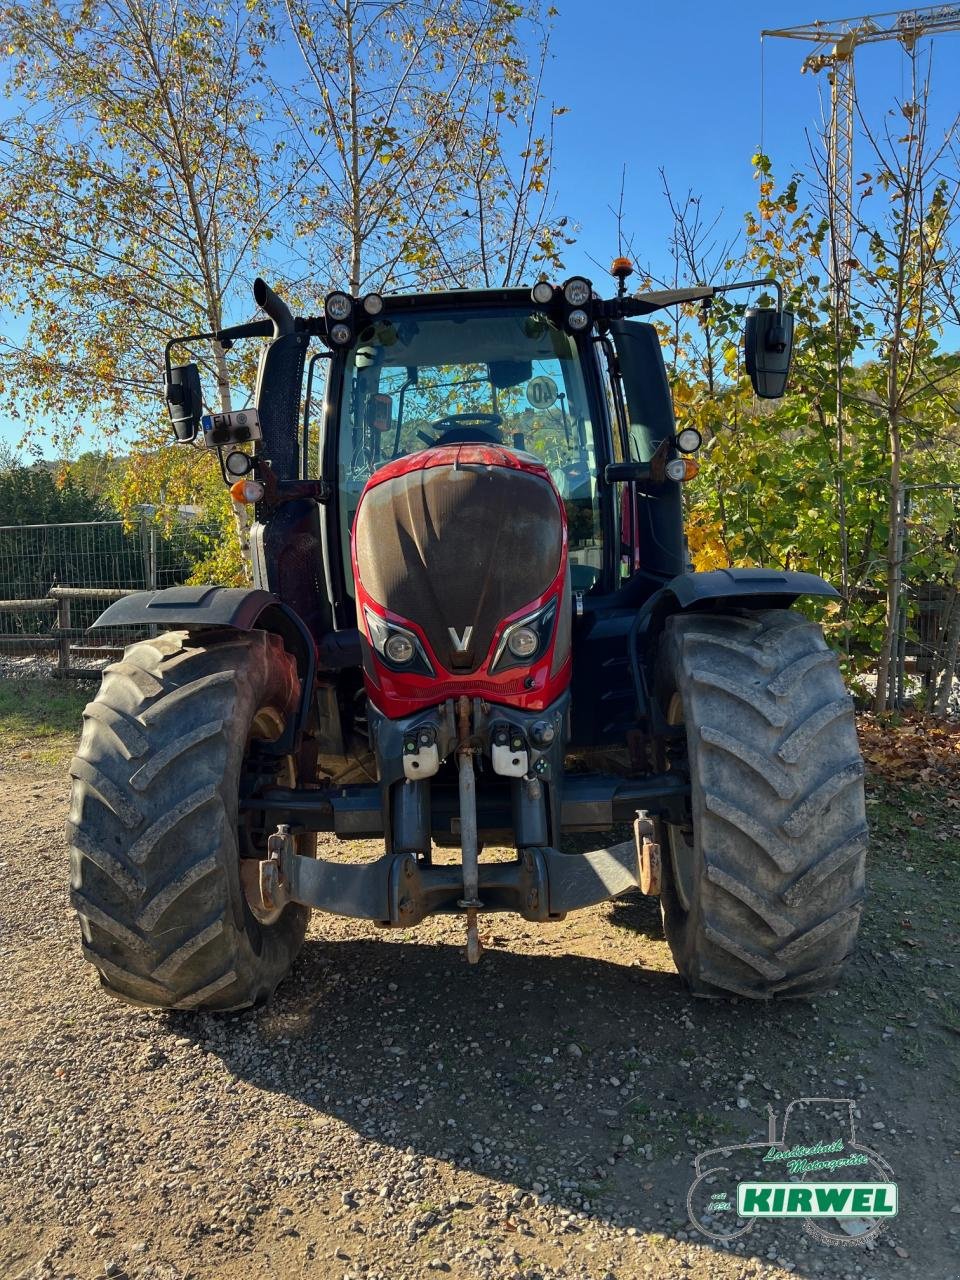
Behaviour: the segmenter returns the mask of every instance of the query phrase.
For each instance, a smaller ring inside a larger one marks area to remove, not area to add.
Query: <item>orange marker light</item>
[[[240,479],[231,486],[229,491],[233,501],[240,504],[255,503],[262,499],[265,491],[262,483],[256,480]]]
[[[684,483],[695,477],[699,471],[699,463],[691,458],[674,458],[667,462],[665,468],[665,474],[667,478],[675,482]]]

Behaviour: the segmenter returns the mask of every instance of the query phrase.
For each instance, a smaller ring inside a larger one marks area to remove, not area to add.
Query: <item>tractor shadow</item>
[[[692,1001],[674,972],[640,968],[633,958],[622,963],[587,956],[488,949],[476,969],[465,964],[461,946],[368,935],[364,940],[308,941],[293,972],[266,1009],[225,1019],[171,1016],[179,1034],[202,1041],[233,1074],[265,1091],[283,1093],[319,1116],[335,1116],[365,1138],[498,1181],[508,1193],[548,1194],[554,1206],[615,1216],[618,1224],[718,1248],[691,1228],[685,1206],[695,1154],[724,1144],[763,1139],[767,1128],[761,1098],[749,1114],[735,1106],[744,1043],[769,1045],[785,1032],[794,1046],[815,1030],[811,1008],[794,1002],[777,1008]],[[616,906],[616,923],[642,934],[659,925],[654,902],[630,899]],[[788,1098],[804,1091],[789,1050],[786,1059],[756,1066]],[[745,1240],[747,1257],[770,1248],[773,1234],[764,1228]]]
[[[642,936],[656,942],[663,942],[664,937],[659,905],[659,899],[643,894],[637,889],[611,901],[608,905],[610,925]]]

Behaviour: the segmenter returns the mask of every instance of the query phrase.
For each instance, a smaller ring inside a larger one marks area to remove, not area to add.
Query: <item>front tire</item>
[[[299,682],[295,663],[276,636],[256,631],[205,644],[187,632],[169,632],[127,648],[121,661],[107,668],[98,694],[85,710],[81,745],[69,771],[74,780],[67,834],[71,847],[71,899],[80,919],[84,957],[97,968],[103,986],[123,1000],[150,1007],[226,1011],[266,1001],[287,973],[303,941],[310,910],[291,903],[272,925],[257,921],[247,905],[240,882],[240,851],[253,852],[238,835],[238,805],[241,774],[252,741],[275,739],[297,704]]]
[[[791,610],[770,610],[741,615],[677,615],[667,621],[657,669],[657,696],[668,721],[684,728],[663,763],[689,768],[691,792],[689,821],[663,825],[664,882],[661,903],[665,930],[678,970],[695,995],[761,998],[808,996],[835,986],[854,946],[864,898],[867,833],[862,767],[850,695],[845,690],[837,661],[818,626]]]

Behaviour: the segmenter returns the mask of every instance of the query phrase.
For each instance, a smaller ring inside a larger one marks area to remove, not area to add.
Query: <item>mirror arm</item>
[[[757,279],[713,287],[713,295],[738,290],[765,286],[772,287],[776,292],[777,300],[776,309],[779,315],[783,313],[783,291],[781,283],[776,278],[759,278]]]
[[[708,305],[713,297],[721,293],[766,286],[776,290],[778,315],[783,313],[783,291],[780,282],[773,278],[760,278],[751,280],[716,286],[708,285],[644,293],[605,301],[595,305],[595,312],[598,318],[617,319],[645,315],[670,306],[699,302]]]
[[[610,463],[605,466],[603,474],[604,481],[608,484],[624,482],[640,482],[649,481],[652,477],[651,463],[623,462],[621,463]]]
[[[166,381],[168,387],[171,381],[171,373],[172,369],[171,354],[173,348],[178,345],[213,338],[214,333],[201,333],[172,338],[165,344],[164,353],[164,362]]]
[[[272,336],[274,329],[272,321],[264,320],[233,326],[222,330],[184,335],[170,339],[164,346],[164,364],[167,382],[169,383],[172,364],[171,353],[175,346],[199,341],[212,340],[219,342],[226,351],[235,340],[247,338]]]

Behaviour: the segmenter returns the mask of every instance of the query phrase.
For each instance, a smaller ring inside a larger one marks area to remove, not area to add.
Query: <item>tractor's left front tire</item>
[[[695,995],[764,999],[807,996],[835,987],[854,948],[864,897],[867,840],[862,761],[858,746],[852,701],[819,626],[790,609],[726,615],[687,614],[669,618],[658,657],[657,694],[666,719],[676,727],[666,762],[688,770],[691,787],[689,820],[663,824],[663,886],[661,901],[665,930],[678,970]]]

